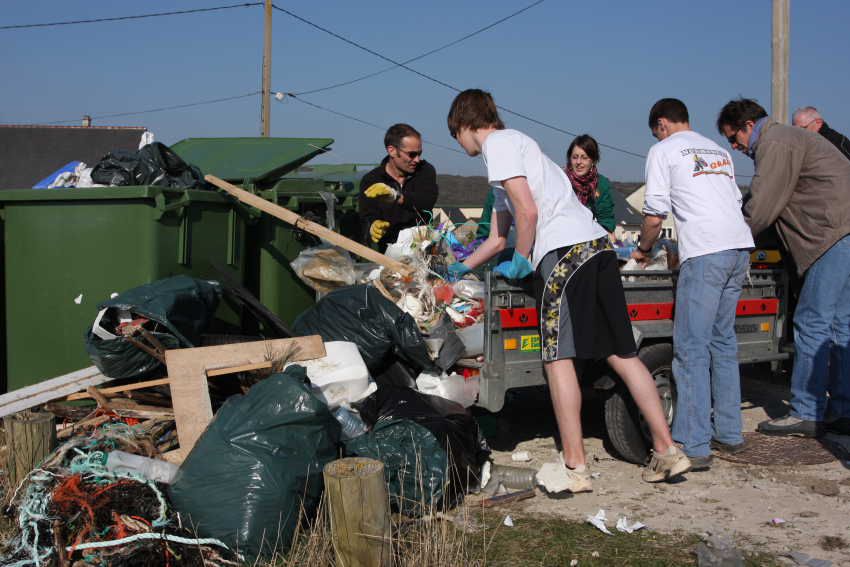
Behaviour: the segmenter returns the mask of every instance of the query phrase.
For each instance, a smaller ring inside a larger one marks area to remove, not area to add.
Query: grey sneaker
[[[592,484],[590,474],[585,465],[581,465],[573,469],[568,468],[561,462],[555,463],[545,463],[538,472],[536,476],[537,483],[543,486],[549,493],[556,493],[566,491],[573,493],[592,492]]]
[[[664,454],[658,454],[653,451],[651,460],[642,473],[642,477],[645,482],[653,483],[667,480],[685,473],[691,470],[691,461],[679,448],[673,445]]]
[[[803,420],[789,414],[783,417],[761,422],[758,426],[757,430],[765,435],[782,436],[819,437],[824,434],[824,422]]]
[[[711,449],[724,454],[731,455],[739,453],[747,449],[747,445],[745,441],[737,444],[729,444],[714,440],[710,442]]]
[[[710,454],[706,456],[695,456],[689,457],[691,464],[691,472],[701,472],[708,471],[711,467],[712,462],[714,457]]]

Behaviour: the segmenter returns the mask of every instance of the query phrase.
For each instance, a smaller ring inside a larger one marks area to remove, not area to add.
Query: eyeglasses
[[[726,137],[726,138],[730,145],[735,145],[738,143],[736,138],[737,134],[741,129],[739,128],[734,131],[731,135],[727,136]]]
[[[422,155],[422,151],[406,151],[399,148],[397,148],[398,152],[405,155],[411,160],[421,156]]]

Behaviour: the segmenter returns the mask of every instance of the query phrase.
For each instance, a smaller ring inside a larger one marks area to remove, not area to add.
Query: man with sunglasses
[[[765,434],[818,437],[827,429],[850,435],[850,198],[850,162],[825,138],[808,130],[778,123],[754,100],[742,98],[728,102],[722,109],[717,120],[717,128],[733,147],[751,157],[755,163],[755,172],[750,189],[751,198],[743,210],[752,233],[756,235],[775,223],[778,234],[796,263],[799,274],[805,278],[794,315],[795,358],[791,380],[790,414],[762,422],[758,430]]]
[[[420,133],[408,124],[399,123],[390,127],[385,134],[384,142],[387,154],[379,166],[367,173],[361,180],[359,199],[360,216],[363,223],[365,238],[375,244],[382,253],[389,244],[396,242],[400,230],[431,222],[433,208],[439,195],[435,168],[422,158],[422,141]]]
[[[649,113],[649,129],[658,141],[647,155],[644,217],[639,244],[632,257],[644,263],[668,213],[673,215],[678,237],[681,262],[677,284],[673,342],[674,352],[673,368],[678,396],[672,431],[673,439],[681,443],[694,471],[709,470],[712,460],[711,449],[732,454],[743,449],[740,378],[734,325],[736,309],[749,263],[749,251],[755,244],[741,212],[742,195],[736,181],[731,155],[713,141],[692,130],[686,105],[678,99],[664,98],[655,103]]]
[[[818,133],[827,139],[835,146],[850,160],[850,140],[844,135],[829,127],[815,107],[807,106],[796,110],[793,114],[792,121],[792,125]]]

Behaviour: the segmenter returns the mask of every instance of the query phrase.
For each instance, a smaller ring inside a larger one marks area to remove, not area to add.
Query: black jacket
[[[818,132],[839,149],[846,158],[850,159],[850,140],[845,136],[829,127],[825,121],[822,125]]]
[[[406,180],[403,187],[385,171],[389,156],[386,156],[379,166],[369,172],[361,179],[359,195],[359,210],[363,226],[364,242],[372,245],[368,230],[374,220],[382,220],[390,222],[390,226],[385,235],[378,244],[379,251],[384,251],[387,245],[396,241],[400,230],[422,224],[427,224],[431,221],[432,209],[436,203],[439,191],[436,179],[436,170],[429,162],[421,161],[415,171]],[[365,197],[364,193],[367,188],[378,182],[384,183],[402,193],[405,203],[389,202],[379,199]]]

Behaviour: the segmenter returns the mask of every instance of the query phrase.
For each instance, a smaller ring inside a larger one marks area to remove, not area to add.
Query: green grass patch
[[[488,566],[568,566],[572,560],[577,560],[580,567],[605,565],[659,567],[697,565],[695,548],[701,541],[697,536],[683,533],[663,534],[646,529],[630,534],[614,532],[613,536],[606,535],[589,524],[554,518],[530,518],[513,516],[514,528],[501,525],[506,512],[497,515],[489,512],[484,515],[487,528],[486,542],[479,534],[468,534],[467,539],[470,555]],[[765,554],[745,554],[747,566],[767,566],[780,565],[776,558]]]

